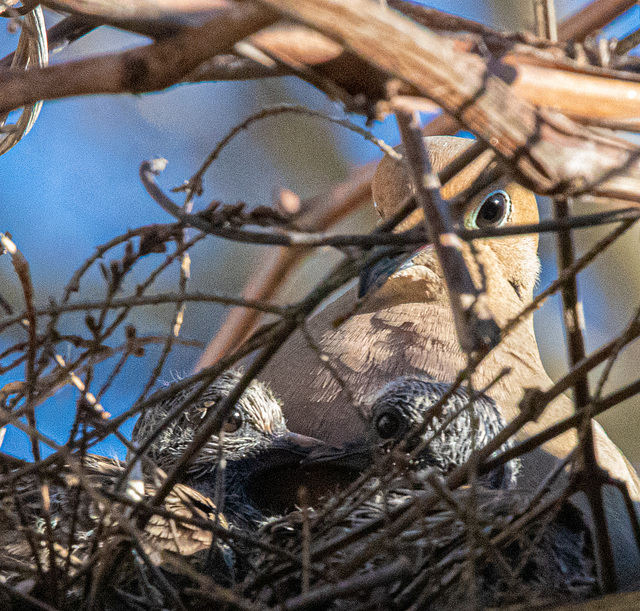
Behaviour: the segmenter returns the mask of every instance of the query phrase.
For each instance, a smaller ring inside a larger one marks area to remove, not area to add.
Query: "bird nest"
[[[576,276],[639,220],[639,149],[613,131],[637,131],[638,61],[628,54],[638,34],[605,44],[593,35],[627,6],[598,0],[557,27],[550,2],[534,1],[538,34],[504,34],[471,21],[399,0],[319,0],[203,1],[197,14],[177,1],[152,10],[145,3],[116,1],[103,5],[58,0],[49,4],[69,15],[45,34],[40,10],[4,2],[0,14],[22,28],[19,48],[0,63],[1,154],[18,143],[36,119],[41,100],[88,94],[156,91],[181,82],[298,76],[371,122],[395,114],[402,147],[395,150],[358,125],[299,106],[284,105],[262,110],[234,128],[180,188],[186,200],[179,204],[158,183],[164,159],[142,162],[139,178],[151,199],[173,218],[170,223],[141,226],[98,246],[44,308],[27,261],[9,232],[0,234],[3,258],[12,262],[22,299],[0,297],[2,425],[27,436],[30,460],[0,453],[0,597],[9,608],[185,609],[193,605],[243,609],[442,609],[533,606],[586,599],[632,586],[640,571],[640,527],[634,506],[640,498],[638,475],[592,419],[639,392],[637,380],[605,396],[603,387],[622,351],[640,335],[637,311],[624,330],[588,354]],[[203,175],[234,136],[259,121],[290,113],[328,121],[357,133],[386,153],[372,187],[381,222],[371,233],[327,233],[328,228],[358,207],[371,204],[372,167],[361,168],[334,191],[305,202],[283,189],[272,206],[197,202],[204,192]],[[190,289],[190,251],[201,241],[217,238],[282,248],[262,263],[240,298]],[[156,390],[175,347],[201,345],[180,335],[191,303],[238,306],[201,357],[197,374]],[[561,295],[570,368],[554,385],[544,374],[532,333],[531,313],[555,292]],[[102,23],[154,38],[146,47],[46,67],[47,50],[70,44]],[[272,298],[303,252],[330,246],[343,257],[308,295],[287,306],[275,305]],[[109,406],[109,392],[132,360],[147,358],[157,356],[150,375],[123,409]],[[548,231],[557,237],[559,275],[535,296],[537,235]],[[41,421],[68,385],[76,389],[73,419],[65,441],[55,440]],[[133,321],[143,307],[170,305],[170,334],[141,334]],[[576,257],[575,228],[614,225],[613,229],[580,257]],[[126,461],[97,456],[93,446],[113,438],[128,450]],[[551,197],[553,215],[539,221],[533,192]],[[354,278],[360,285],[347,300],[326,301]],[[157,291],[158,278],[175,270],[175,291]],[[611,207],[588,215],[576,213],[586,200]],[[415,116],[436,107],[444,112],[422,127]],[[462,128],[475,134],[477,140],[438,139]],[[101,277],[100,296],[87,297],[96,270]],[[590,389],[588,373],[605,364],[597,385]],[[139,417],[131,439],[120,429]]]

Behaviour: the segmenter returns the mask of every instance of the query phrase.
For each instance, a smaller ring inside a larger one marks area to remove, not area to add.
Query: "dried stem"
[[[396,116],[406,153],[407,165],[415,190],[415,196],[424,213],[430,240],[434,246],[443,271],[460,345],[468,353],[476,352],[484,348],[495,346],[499,340],[500,330],[489,309],[486,299],[474,284],[462,255],[462,244],[455,232],[449,211],[449,204],[440,197],[440,182],[438,176],[432,169],[421,132],[413,117],[400,110],[396,110]]]
[[[588,499],[593,517],[598,564],[598,572],[602,590],[608,594],[616,590],[616,578],[613,551],[606,520],[602,490],[603,484],[601,470],[596,459],[592,423],[592,406],[586,372],[576,378],[573,387],[573,397],[576,414],[580,416],[580,423],[577,428],[580,463],[580,481]],[[584,325],[583,305],[578,296],[576,275],[574,275],[563,284],[561,291],[565,328],[567,340],[569,363],[572,368],[585,358]],[[572,235],[570,230],[557,231],[558,247],[558,268],[562,272],[572,265],[575,259]],[[556,218],[562,219],[569,217],[569,201],[562,199],[555,199],[554,206]]]

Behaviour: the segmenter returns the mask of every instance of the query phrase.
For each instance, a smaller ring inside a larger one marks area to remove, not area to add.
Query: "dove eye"
[[[232,412],[223,425],[222,430],[225,433],[233,433],[240,429],[243,424],[243,417],[240,411],[236,409]]]
[[[376,430],[380,438],[387,439],[396,436],[400,429],[401,423],[400,419],[397,414],[391,412],[387,412],[380,415],[377,419],[375,424]]]
[[[497,190],[488,194],[477,207],[473,210],[465,221],[465,226],[470,229],[500,227],[510,218],[512,208],[511,199],[505,191],[501,190]]]

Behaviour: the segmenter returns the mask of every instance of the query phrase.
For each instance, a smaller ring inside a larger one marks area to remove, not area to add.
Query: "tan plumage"
[[[466,357],[459,346],[440,268],[433,251],[429,249],[417,255],[410,266],[393,274],[381,288],[365,296],[357,312],[336,328],[333,322],[353,312],[356,301],[356,289],[350,290],[309,320],[307,329],[342,381],[338,382],[300,332],[286,342],[261,376],[283,400],[285,417],[291,430],[319,437],[333,443],[353,440],[364,433],[364,423],[357,410],[371,404],[372,398],[387,383],[399,376],[426,373],[441,381],[449,383],[466,364]],[[531,300],[538,273],[537,235],[478,240],[464,246],[464,256],[476,284],[480,284],[483,273],[489,305],[498,323],[502,326]],[[516,415],[525,387],[547,388],[552,384],[541,363],[531,317],[526,318],[479,366],[473,381],[478,388],[488,383],[507,365],[513,370],[487,393],[496,400],[508,421]],[[510,196],[512,208],[505,225],[532,223],[539,218],[534,194],[504,176],[471,199],[464,198],[464,192],[484,169],[487,159],[483,155],[442,188],[444,199],[458,198],[451,211],[454,222],[469,226],[471,218],[488,194],[501,189]],[[617,492],[609,492],[607,503],[620,582],[624,586],[640,576],[640,557],[634,547],[627,515]],[[374,200],[383,219],[395,211],[412,189],[401,163],[386,157],[380,164],[373,182]],[[535,487],[559,459],[567,455],[577,442],[574,430],[548,442],[524,458],[521,485]],[[640,501],[640,481],[635,471],[598,424],[594,424],[599,461],[611,474],[627,483],[633,500]],[[432,164],[438,171],[470,145],[471,140],[448,137],[428,137],[427,141]],[[519,434],[521,439],[573,413],[572,402],[563,395],[548,406],[541,418]],[[417,212],[404,222],[403,229],[416,224],[422,213]]]

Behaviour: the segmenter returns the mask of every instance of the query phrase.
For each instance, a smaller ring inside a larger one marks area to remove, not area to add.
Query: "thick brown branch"
[[[610,593],[616,590],[616,581],[613,551],[606,519],[602,489],[603,484],[596,455],[591,416],[589,384],[586,371],[583,375],[577,377],[573,386],[574,394],[573,398],[576,414],[580,416],[581,422],[578,428],[578,437],[582,487],[587,496],[594,522],[599,577],[603,591]],[[582,305],[578,295],[577,279],[574,274],[562,287],[561,291],[569,361],[572,368],[586,357],[584,330],[584,318]],[[575,263],[575,249],[571,230],[562,230],[557,233],[558,253],[558,266],[561,273]],[[555,217],[559,220],[567,219],[569,215],[569,201],[557,198],[554,202]]]
[[[522,44],[514,45],[510,37],[468,20],[453,17],[435,10],[417,6],[413,11],[406,11],[411,16],[428,11],[427,24],[436,29],[448,18],[452,18],[451,28],[460,19],[459,29],[473,31],[477,29],[483,32],[484,39],[501,42],[501,49],[509,50],[507,54],[500,53],[500,75],[507,80],[515,94],[536,105],[557,109],[572,116],[588,118],[634,118],[637,114],[637,100],[640,95],[640,86],[637,82],[637,75],[628,73],[615,73],[594,67],[580,67],[567,60],[564,51],[558,47],[545,54],[536,48]],[[371,66],[365,58],[343,49],[332,40],[314,31],[299,25],[277,24],[251,37],[251,43],[293,68],[301,66],[312,68],[315,73],[334,82],[352,95],[361,93],[375,100],[383,94],[385,74]],[[460,52],[469,51],[473,45],[442,37]],[[249,79],[256,73],[244,67]],[[228,71],[220,70],[219,77],[224,78]],[[415,93],[413,87],[406,86],[408,93]],[[405,3],[400,2],[401,9],[406,10]]]
[[[154,85],[151,77],[147,84],[138,82],[139,58],[129,57],[132,51],[106,60],[64,64],[38,78],[33,74],[19,76],[22,87],[10,80],[16,91],[7,91],[0,100],[0,106],[18,107],[21,99],[36,87],[28,99],[50,99],[72,95],[160,89],[180,80],[259,78],[280,75],[288,71],[306,70],[308,78],[318,85],[314,78],[330,82],[351,96],[361,93],[372,101],[384,96],[385,73],[322,34],[300,25],[279,24],[249,38],[251,43],[282,62],[280,66],[266,67],[254,61],[230,56],[212,57],[212,53],[203,64],[195,65],[178,79],[169,66],[163,68]],[[533,103],[562,111],[577,117],[621,120],[635,117],[640,88],[634,75],[621,73],[612,78],[600,69],[594,74],[579,74],[577,66],[565,60],[563,50],[558,47],[547,57],[531,45],[515,44],[513,36],[503,35],[475,22],[421,7],[398,1],[394,5],[434,29],[459,29],[477,33],[484,40],[498,42],[498,48],[513,51],[501,57],[501,76],[509,82],[515,94]],[[169,4],[164,8],[142,2],[126,7],[116,3],[106,8],[91,2],[75,2],[62,5],[95,17],[86,17],[85,31],[101,20],[135,32],[163,38],[170,46],[181,48],[179,40],[188,38],[200,28],[184,26],[178,15],[194,10],[190,3],[181,3],[169,14]],[[214,19],[224,21],[238,6],[228,0],[203,0],[195,5],[217,10]],[[456,50],[469,50],[469,42],[446,39]],[[115,17],[133,14],[135,21],[116,22]],[[95,79],[96,70],[106,70],[107,79]],[[183,55],[195,60],[199,54],[190,52]],[[111,74],[119,66],[124,75]],[[527,36],[518,35],[517,39],[530,40]],[[173,36],[174,43],[168,43],[167,36]],[[531,39],[535,43],[544,43],[538,39]]]
[[[99,17],[103,19],[120,20],[157,20],[176,19],[183,15],[190,15],[222,8],[227,8],[230,4],[229,0],[110,0],[106,2],[102,0],[45,0],[42,4],[54,9],[68,12]]]
[[[137,93],[160,90],[175,84],[209,58],[230,49],[234,43],[273,22],[275,15],[269,11],[251,4],[232,4],[214,19],[196,28],[186,28],[176,35],[160,42],[118,54],[87,59],[37,70],[16,73],[7,71],[0,72],[0,83],[2,87],[0,98],[0,112],[8,111],[44,99],[53,99],[75,95],[119,93]]]
[[[640,170],[636,166],[639,153],[635,147],[621,140],[591,132],[560,115],[535,109],[531,104],[514,96],[504,79],[509,80],[509,75],[503,72],[502,78],[492,74],[481,58],[457,51],[452,41],[420,27],[396,13],[364,0],[312,0],[302,3],[291,0],[262,0],[267,4],[335,39],[380,69],[398,77],[438,104],[491,146],[520,172],[522,180],[539,192],[569,191],[576,192],[591,185],[597,193],[619,196],[635,200],[640,186]],[[621,167],[627,167],[625,180],[616,180],[615,175]]]
[[[596,0],[598,1],[588,3],[579,11],[564,21],[558,28],[558,38],[561,40],[574,40],[581,43],[589,34],[602,28],[608,23],[637,3],[633,0]]]

